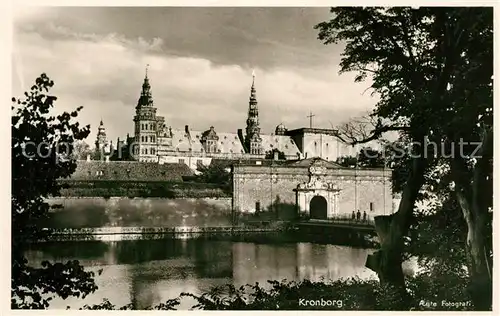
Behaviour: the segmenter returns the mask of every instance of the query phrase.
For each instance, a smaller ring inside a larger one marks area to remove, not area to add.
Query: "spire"
[[[140,97],[138,101],[138,107],[145,106],[153,106],[153,101],[151,91],[151,87],[149,81],[148,74],[148,70],[149,64],[146,65],[145,76],[144,81],[142,85],[142,89]]]
[[[261,142],[259,120],[256,94],[255,83],[255,70],[252,73],[252,82],[249,100],[249,106],[247,122],[246,131],[245,144],[246,150],[252,154],[261,154]]]
[[[258,101],[257,103],[255,84],[255,70],[253,70],[252,73],[252,82],[250,94],[250,109],[255,108],[256,110],[257,105]]]

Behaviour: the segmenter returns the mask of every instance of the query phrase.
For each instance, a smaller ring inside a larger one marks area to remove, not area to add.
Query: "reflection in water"
[[[237,286],[257,283],[265,286],[267,280],[296,280],[309,279],[319,282],[322,278],[333,280],[354,276],[365,278],[375,277],[374,273],[364,267],[366,256],[371,250],[351,248],[344,246],[298,242],[272,243],[236,242],[232,241],[195,239],[182,240],[165,239],[161,240],[144,240],[99,242],[68,242],[48,243],[35,245],[27,254],[28,260],[34,264],[46,260],[57,261],[78,260],[92,271],[102,270],[102,274],[95,279],[99,289],[84,300],[70,298],[66,300],[56,299],[51,304],[50,308],[78,308],[86,304],[96,304],[107,298],[118,307],[132,302],[139,309],[158,304],[172,298],[178,297],[181,292],[200,294],[214,286],[231,283]],[[180,309],[189,309],[194,303],[186,298],[181,304]]]

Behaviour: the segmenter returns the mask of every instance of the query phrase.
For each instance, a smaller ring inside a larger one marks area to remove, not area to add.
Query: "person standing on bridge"
[[[361,214],[359,208],[356,215],[358,222],[360,220],[361,216]]]
[[[365,210],[363,213],[363,221],[366,221],[367,219],[367,214]]]
[[[352,217],[353,222],[356,218],[356,215],[354,210],[353,209],[352,216]]]

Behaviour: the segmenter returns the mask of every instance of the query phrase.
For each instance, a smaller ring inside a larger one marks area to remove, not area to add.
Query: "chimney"
[[[279,152],[278,151],[274,151],[274,159],[275,161],[279,160]]]

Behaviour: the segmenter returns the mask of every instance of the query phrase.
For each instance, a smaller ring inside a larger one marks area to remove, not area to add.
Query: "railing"
[[[309,222],[328,223],[342,224],[352,226],[374,226],[375,224],[374,219],[371,217],[367,216],[366,218],[360,217],[360,219],[354,218],[353,220],[352,216],[342,215],[338,215],[324,220],[320,219],[309,219]]]

